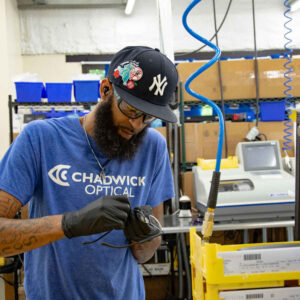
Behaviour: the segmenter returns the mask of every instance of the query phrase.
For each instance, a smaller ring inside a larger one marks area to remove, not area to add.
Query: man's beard
[[[113,98],[111,94],[108,99],[99,104],[96,110],[95,117],[93,136],[94,140],[102,155],[110,159],[125,159],[129,160],[133,158],[142,142],[147,130],[147,127],[137,134],[133,136],[128,140],[124,138],[118,134],[118,128],[113,123],[112,108]]]

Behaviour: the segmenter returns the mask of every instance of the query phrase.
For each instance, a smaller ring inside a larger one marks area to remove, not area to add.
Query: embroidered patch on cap
[[[143,76],[143,72],[141,68],[139,67],[139,63],[135,61],[127,61],[118,66],[114,71],[114,77],[118,79],[121,75],[123,81],[123,85],[127,86],[128,89],[132,89],[137,85],[136,81],[140,80]]]

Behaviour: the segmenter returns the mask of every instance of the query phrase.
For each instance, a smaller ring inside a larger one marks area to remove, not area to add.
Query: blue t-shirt
[[[126,194],[130,200],[132,208],[148,204],[153,207],[174,196],[173,182],[165,140],[156,130],[149,129],[133,160],[118,160],[114,159],[109,161],[98,153],[93,139],[89,137],[90,141],[97,156],[102,165],[106,164],[105,169],[106,177],[103,181],[99,175],[101,170],[90,149],[78,118],[62,118],[31,122],[27,125],[4,156],[0,163],[0,188],[19,199],[24,205],[29,201],[29,218],[37,218],[77,210],[104,195]],[[99,299],[103,300],[122,299],[131,300],[144,299],[144,283],[138,265],[129,248],[115,249],[102,246],[100,241],[89,245],[83,245],[83,241],[92,241],[100,235],[93,235],[69,239],[65,238],[42,247],[25,253],[24,265],[25,275],[24,284],[27,300],[34,300]],[[116,245],[122,245],[128,243],[122,230],[114,230],[101,240]]]

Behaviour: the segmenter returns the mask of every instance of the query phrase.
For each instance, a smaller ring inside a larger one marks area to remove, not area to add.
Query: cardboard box
[[[186,123],[184,126],[185,136],[183,141],[182,135],[183,137],[181,130],[179,135],[180,137],[180,145],[181,157],[182,157],[183,153],[182,148],[183,146],[185,150],[185,161],[187,162],[191,162],[195,161],[195,158],[199,157],[203,157],[202,138],[203,134],[202,130],[203,128],[203,124],[201,123]],[[180,160],[183,161],[183,159]]]
[[[181,134],[181,147],[183,142],[185,146],[186,158],[186,162],[196,162],[198,158],[211,159],[216,159],[219,134],[219,123],[185,123],[185,143],[183,140]],[[228,155],[234,155],[236,146],[238,142],[244,141],[244,137],[245,137],[249,130],[249,123],[245,122],[239,123],[226,123],[226,128],[228,143]],[[225,158],[225,143],[223,146],[222,157]]]
[[[256,98],[255,65],[255,60],[235,60],[221,61],[221,67],[223,87],[224,100]],[[259,97],[264,98],[285,97],[283,91],[285,90],[284,83],[286,79],[284,77],[285,70],[284,65],[287,61],[286,59],[267,59],[258,59],[259,87]],[[216,63],[207,70],[198,76],[191,84],[191,89],[196,92],[206,97],[211,100],[221,100],[219,77]],[[187,62],[178,64],[177,67],[180,79],[184,85],[188,77],[206,63],[205,61],[189,63]],[[293,96],[300,96],[300,58],[294,58],[291,66],[294,70],[290,75],[293,80],[290,84],[293,88],[292,92]],[[193,101],[198,100],[183,90],[183,97],[184,101]]]
[[[185,143],[182,138],[182,134],[180,134],[181,145],[185,145],[186,158],[186,162],[196,162],[198,158],[211,159],[216,159],[219,133],[219,127],[218,123],[185,123]],[[235,154],[236,145],[240,142],[244,142],[246,135],[255,124],[251,122],[226,122],[226,127],[228,146],[228,156],[236,155]],[[281,148],[283,144],[285,133],[284,131],[285,127],[284,122],[260,122],[258,126],[259,132],[267,137],[268,140],[279,140]],[[294,156],[294,141],[291,144],[292,150],[288,152],[290,156]],[[222,154],[222,157],[225,158],[225,144],[224,142]],[[262,136],[262,140],[264,140],[264,136]],[[282,157],[284,154],[282,151]]]
[[[197,207],[195,206],[194,195],[194,190],[193,179],[193,175],[192,171],[187,171],[189,172],[182,172],[181,175],[181,183],[182,193],[183,195],[187,195],[191,200],[191,207],[193,208]]]

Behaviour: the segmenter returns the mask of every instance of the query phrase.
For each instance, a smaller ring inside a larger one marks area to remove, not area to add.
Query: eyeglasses
[[[140,117],[141,116],[143,116],[143,123],[145,124],[149,124],[155,120],[156,118],[156,117],[149,115],[136,109],[128,104],[119,96],[115,90],[114,89],[114,93],[118,103],[118,107],[123,114],[127,117],[131,119],[136,119]]]

